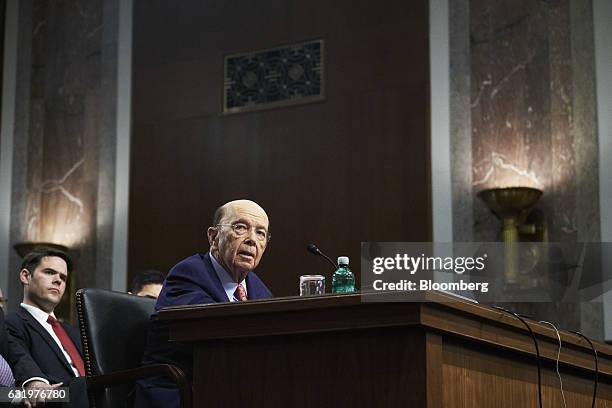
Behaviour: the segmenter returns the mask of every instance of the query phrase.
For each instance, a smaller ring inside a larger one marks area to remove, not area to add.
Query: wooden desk
[[[171,340],[193,344],[194,349],[194,407],[373,407],[516,408],[537,407],[537,377],[535,349],[532,339],[524,325],[515,318],[501,311],[439,293],[428,293],[418,302],[363,302],[360,294],[280,298],[274,300],[169,308],[160,312],[160,319],[169,321]],[[593,387],[594,363],[590,346],[578,336],[562,331],[561,371],[567,407],[590,407]],[[543,407],[563,407],[555,367],[558,344],[557,336],[550,326],[528,321],[536,334],[542,358]],[[599,382],[597,407],[612,406],[612,346],[596,343],[599,356]],[[384,294],[363,294],[370,300],[384,300]]]

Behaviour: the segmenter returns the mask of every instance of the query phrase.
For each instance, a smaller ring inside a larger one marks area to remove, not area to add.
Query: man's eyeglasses
[[[217,224],[217,227],[224,226],[231,227],[234,233],[238,236],[243,236],[250,232],[253,228],[255,231],[255,235],[258,241],[263,242],[269,242],[271,239],[271,234],[265,228],[260,228],[252,227],[245,223],[239,223],[227,224]]]

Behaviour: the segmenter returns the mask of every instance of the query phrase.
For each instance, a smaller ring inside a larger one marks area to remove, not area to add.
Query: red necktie
[[[59,339],[62,346],[69,356],[72,361],[72,363],[77,369],[80,376],[84,376],[85,374],[84,364],[81,356],[76,347],[70,338],[65,330],[61,325],[59,321],[54,318],[53,316],[49,315],[47,322],[52,326],[53,330]]]
[[[236,289],[234,293],[234,297],[239,301],[246,301],[247,299],[246,291],[242,284],[239,284]]]

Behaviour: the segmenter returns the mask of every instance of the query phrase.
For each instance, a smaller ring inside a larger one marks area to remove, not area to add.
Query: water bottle
[[[342,293],[355,292],[355,278],[353,274],[348,267],[349,263],[349,258],[345,256],[340,256],[342,257],[338,257],[338,268],[333,275],[332,280],[332,293]]]

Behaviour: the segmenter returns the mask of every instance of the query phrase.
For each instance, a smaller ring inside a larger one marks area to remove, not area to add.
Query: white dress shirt
[[[209,253],[215,271],[220,280],[228,298],[230,302],[235,302],[240,300],[235,298],[234,293],[239,284],[235,282],[231,276],[215,258],[211,253]],[[246,294],[246,290],[247,291],[245,279],[243,279],[240,283],[244,288]]]
[[[21,306],[27,311],[35,318],[37,322],[41,324],[57,344],[59,348],[70,365],[74,373],[78,378],[79,374],[78,369],[76,368],[67,352],[64,349],[59,339],[55,333],[52,326],[47,321],[49,315],[55,317],[54,313],[49,314],[44,311],[34,306],[28,305],[21,302]],[[24,384],[35,379],[43,380],[39,378],[34,378],[32,379],[28,379]]]

